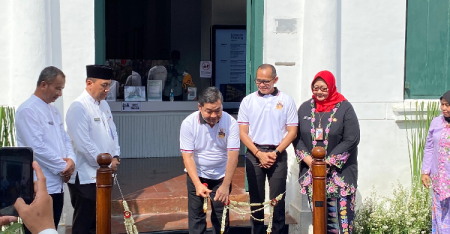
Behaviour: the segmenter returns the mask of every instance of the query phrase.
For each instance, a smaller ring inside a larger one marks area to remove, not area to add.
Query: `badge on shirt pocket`
[[[276,109],[281,110],[283,109],[283,101],[282,100],[278,100],[278,103],[276,105]]]
[[[222,139],[223,138],[225,137],[225,129],[221,128],[220,128],[218,133],[218,137]]]
[[[94,121],[100,121],[100,118],[94,118]]]

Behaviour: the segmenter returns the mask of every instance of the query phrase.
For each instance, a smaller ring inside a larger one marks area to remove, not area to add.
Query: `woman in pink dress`
[[[447,91],[440,99],[441,104],[440,107],[443,113],[443,114],[433,119],[430,126],[425,147],[422,168],[422,182],[424,186],[433,188],[432,215],[432,233],[441,234],[450,234],[450,151],[450,91]]]

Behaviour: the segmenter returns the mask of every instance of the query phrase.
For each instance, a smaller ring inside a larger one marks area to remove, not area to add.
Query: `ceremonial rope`
[[[116,183],[118,187],[122,198],[122,203],[124,207],[124,222],[127,233],[128,234],[139,234],[139,233],[135,224],[135,222],[132,216],[132,212],[130,210],[121,190],[119,183],[118,184],[117,174],[114,175],[114,179],[115,185]]]
[[[222,217],[221,230],[221,234],[223,234],[225,230],[226,216],[228,210],[232,211],[238,214],[243,216],[243,219],[245,219],[245,215],[248,214],[255,220],[260,222],[264,222],[264,218],[260,219],[256,218],[252,214],[262,210],[270,205],[270,211],[269,222],[267,230],[267,234],[269,234],[272,232],[273,216],[274,208],[283,197],[287,190],[273,199],[262,203],[239,202],[230,200],[229,199],[228,204],[224,204],[224,208]],[[261,208],[256,209],[252,211],[246,211],[241,208],[239,208],[243,206],[251,206],[249,207],[261,206]],[[300,178],[293,184],[296,185]],[[212,202],[214,200],[209,196]]]

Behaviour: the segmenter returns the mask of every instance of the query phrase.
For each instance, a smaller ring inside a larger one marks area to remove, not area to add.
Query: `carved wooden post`
[[[319,146],[312,149],[312,156],[314,160],[312,163],[313,189],[313,234],[325,234],[327,231],[326,227],[327,225],[327,219],[326,212],[327,208],[326,197],[326,164],[324,160],[326,152],[324,148]]]
[[[100,167],[97,171],[97,192],[96,211],[97,215],[96,220],[96,233],[107,234],[111,234],[111,202],[112,180],[112,169],[108,167],[111,163],[112,159],[111,155],[106,153],[102,153],[97,156],[97,161]]]

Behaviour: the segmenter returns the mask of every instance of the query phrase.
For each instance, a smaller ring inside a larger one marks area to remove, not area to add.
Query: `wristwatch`
[[[119,164],[121,160],[119,156],[115,156],[112,158],[116,158],[118,160]]]
[[[280,150],[279,152],[276,148],[273,152],[275,152],[277,155],[280,154]]]

